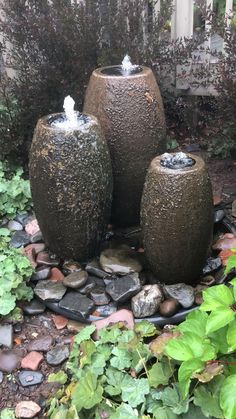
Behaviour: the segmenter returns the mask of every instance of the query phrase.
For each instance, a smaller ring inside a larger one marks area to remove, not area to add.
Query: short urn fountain
[[[130,226],[140,223],[140,205],[143,187],[147,170],[152,159],[166,150],[165,133],[165,118],[161,95],[152,70],[144,66],[133,65],[127,55],[121,65],[99,68],[92,73],[86,93],[84,107],[84,111],[96,116],[102,126],[110,151],[112,161],[114,184],[111,222],[118,226]]]
[[[146,256],[150,267],[159,281],[169,284],[185,282],[193,284],[201,275],[212,239],[213,221],[213,201],[211,184],[204,161],[200,157],[181,153],[171,154],[165,153],[152,161],[148,171],[143,193],[141,209],[141,220]]]
[[[46,243],[51,251],[63,258],[85,261],[97,254],[99,250],[99,243],[109,221],[112,192],[112,172],[109,151],[99,123],[95,117],[87,114],[82,114],[74,111],[74,102],[72,98],[66,97],[64,104],[65,113],[52,114],[39,119],[34,134],[30,155],[30,179],[35,212],[41,230]]]

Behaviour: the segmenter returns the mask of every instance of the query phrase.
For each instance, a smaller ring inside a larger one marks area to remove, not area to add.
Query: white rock
[[[36,403],[32,401],[24,401],[20,402],[16,405],[15,412],[17,418],[34,418],[41,410],[40,406]]]

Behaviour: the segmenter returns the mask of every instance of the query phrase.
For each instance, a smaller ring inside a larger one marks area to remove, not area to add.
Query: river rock
[[[46,355],[46,359],[48,364],[52,366],[56,366],[59,365],[67,359],[68,359],[69,355],[69,350],[67,346],[63,345],[64,346],[56,346],[49,351]]]
[[[46,301],[60,301],[64,295],[66,291],[66,288],[61,281],[51,280],[41,280],[43,281],[39,281],[34,289],[34,292],[41,300]]]
[[[203,272],[203,275],[209,274],[214,271],[218,269],[222,264],[221,258],[219,257],[215,258],[211,257],[210,256],[207,260],[202,272]]]
[[[89,276],[87,281],[85,285],[79,289],[79,291],[81,294],[85,294],[87,295],[91,292],[93,288],[97,287],[102,288],[105,290],[105,283],[103,279],[101,278],[96,277],[92,276]]]
[[[93,316],[101,317],[105,317],[109,316],[117,311],[117,303],[115,302],[110,302],[110,303],[105,305],[99,306],[97,306],[95,312],[92,313]]]
[[[70,274],[64,278],[63,283],[66,287],[73,288],[79,288],[83,286],[86,282],[88,278],[88,273],[84,270],[79,270],[81,271],[76,271]]]
[[[10,348],[12,348],[13,344],[13,326],[11,325],[0,325],[0,347],[3,346]]]
[[[57,267],[60,263],[60,259],[57,256],[46,251],[41,251],[37,256],[37,257],[36,261],[38,265],[45,265],[53,267],[53,266]]]
[[[25,370],[20,372],[18,377],[21,385],[24,387],[26,387],[42,383],[43,379],[44,381],[44,376],[41,372],[37,371]]]
[[[222,250],[231,249],[236,247],[236,237],[231,233],[226,233],[219,239],[217,241],[212,247],[214,250]]]
[[[0,384],[3,382],[4,376],[2,371],[0,371]]]
[[[145,285],[141,291],[133,297],[131,301],[132,309],[135,318],[143,318],[148,316],[152,316],[155,312],[156,313],[159,307],[161,302],[163,299],[163,294],[160,287],[159,286],[155,284],[156,285]]]
[[[175,299],[173,298],[169,298],[162,302],[159,307],[159,311],[160,315],[166,317],[170,317],[174,315],[178,310],[179,306],[179,302]]]
[[[177,283],[179,284],[165,285],[164,287],[164,291],[167,296],[168,297],[176,299],[180,304],[183,308],[188,308],[192,306],[194,302],[194,288],[191,286],[184,283]]]
[[[72,260],[68,260],[63,263],[62,270],[65,275],[68,275],[74,272],[78,272],[79,271],[82,269],[81,265],[77,262]]]
[[[24,231],[16,231],[13,235],[10,241],[10,245],[15,248],[19,248],[24,246],[30,243],[30,235],[28,234]]]
[[[68,310],[78,315],[83,319],[87,318],[89,314],[93,312],[95,308],[94,302],[90,299],[83,295],[77,292],[68,292],[62,299],[59,303],[59,307],[63,309]]]
[[[214,212],[214,223],[218,223],[219,222],[225,217],[225,213],[224,210],[220,209]]]
[[[35,339],[32,341],[27,345],[27,349],[29,352],[34,351],[46,352],[49,351],[53,343],[53,339],[50,335],[46,335]]]
[[[29,315],[33,315],[42,314],[45,310],[46,307],[45,306],[43,303],[36,299],[33,299],[30,303],[23,307],[24,314],[25,313]]]
[[[51,268],[47,266],[41,266],[33,273],[31,277],[31,281],[36,282],[40,280],[45,280],[49,278],[50,276]]]
[[[139,260],[139,255],[133,250],[127,246],[124,245],[117,248],[107,249],[102,252],[100,256],[100,263],[103,269],[107,272],[111,274],[126,275],[135,272],[139,272],[142,270],[142,266]]]
[[[22,401],[18,403],[17,404],[15,410],[15,414],[17,418],[21,418],[28,419],[33,418],[41,411],[41,407],[36,403],[32,401]]]
[[[23,230],[23,228],[22,224],[14,220],[10,220],[7,225],[8,229],[11,231],[19,231]]]
[[[141,284],[137,273],[132,275],[128,275],[120,278],[114,279],[111,283],[106,286],[106,291],[111,297],[115,302],[119,302],[119,303],[127,301],[141,290]]]
[[[110,302],[110,298],[105,291],[104,288],[101,288],[96,286],[95,289],[94,287],[90,293],[90,295],[92,299],[97,306],[102,306],[107,304]]]
[[[94,275],[98,277],[103,279],[104,278],[108,276],[109,274],[103,270],[100,264],[98,259],[96,258],[95,258],[87,264],[85,268],[88,273],[92,275]]]
[[[22,359],[25,355],[26,351],[22,349],[14,349],[16,350],[8,351],[1,351],[0,354],[0,370],[7,373],[11,373],[11,372],[19,367]]]

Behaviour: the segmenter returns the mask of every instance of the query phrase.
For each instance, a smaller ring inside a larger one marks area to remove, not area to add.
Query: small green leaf
[[[63,385],[67,382],[68,378],[67,374],[63,371],[58,371],[60,372],[50,374],[48,377],[48,382],[57,382]]]
[[[203,413],[206,417],[223,419],[224,417],[223,413],[220,407],[219,400],[219,395],[217,394],[213,394],[209,391],[207,387],[203,385],[201,385],[195,389],[194,394],[194,403],[195,405],[200,407]]]
[[[120,349],[117,347],[115,347],[112,351],[113,356],[110,361],[111,366],[119,370],[121,370],[129,368],[131,364],[132,358],[132,353],[130,353],[125,349]]]
[[[165,362],[159,362],[157,361],[148,372],[148,378],[150,386],[155,388],[159,386],[160,384],[164,385],[168,385],[169,379],[172,376],[173,372],[171,368],[169,363]]]
[[[211,333],[225,326],[233,320],[234,320],[235,315],[232,309],[228,307],[221,307],[223,306],[219,307],[209,315],[207,322],[206,329],[207,334]]]
[[[178,375],[179,383],[180,388],[183,399],[186,399],[188,394],[190,384],[193,373],[199,372],[203,370],[204,366],[204,362],[199,359],[192,359],[182,363],[178,371]]]
[[[4,299],[2,299],[0,306],[0,315],[4,315],[3,316],[7,315],[15,308],[16,296],[8,292],[9,293],[4,293]]]
[[[223,307],[232,305],[234,301],[233,294],[231,290],[225,285],[221,284],[221,285],[214,286],[207,289],[207,290],[203,291],[203,295],[204,301],[200,307],[200,310],[205,311],[210,311],[218,309]]]
[[[82,341],[89,340],[91,336],[94,332],[96,329],[97,328],[93,325],[89,325],[91,326],[87,326],[78,333],[75,337],[74,342],[79,345]]]
[[[122,382],[122,399],[124,402],[128,402],[132,407],[136,407],[141,404],[145,402],[145,396],[149,393],[150,389],[148,381],[146,378],[134,379],[127,375],[126,374]]]
[[[103,391],[102,387],[97,380],[97,376],[90,371],[87,371],[81,378],[75,387],[72,396],[72,400],[79,413],[81,409],[90,409],[100,403],[102,399]]]
[[[201,337],[201,338],[205,336],[206,330],[206,325],[208,317],[207,313],[203,312],[199,310],[195,310],[187,316],[186,320],[179,325],[178,328],[181,332],[188,332],[193,333]]]
[[[235,419],[236,417],[236,375],[233,375],[226,378],[222,386],[220,393],[220,405],[224,413],[225,419]]]
[[[0,419],[16,419],[16,417],[14,413],[14,409],[6,408],[7,409],[3,409],[0,413]]]
[[[10,230],[7,228],[0,228],[0,236],[5,237],[10,235]]]
[[[126,419],[124,418],[131,419],[137,419],[139,416],[137,411],[133,409],[132,408],[131,406],[125,403],[121,403],[121,404],[116,410],[116,412],[111,414],[112,415],[108,417],[111,419]]]
[[[150,337],[159,334],[159,332],[155,326],[153,324],[146,320],[144,320],[140,322],[135,324],[135,326],[134,331],[142,337]]]

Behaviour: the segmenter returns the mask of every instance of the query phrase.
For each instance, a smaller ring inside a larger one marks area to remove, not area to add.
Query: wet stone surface
[[[27,305],[23,307],[24,312],[29,315],[33,315],[42,314],[45,310],[45,305],[43,303],[36,299],[34,299]]]
[[[117,311],[117,303],[113,302],[109,302],[111,303],[105,305],[97,306],[95,312],[91,314],[94,315],[95,315],[99,317],[105,317],[109,316]]]
[[[26,387],[34,385],[39,384],[44,380],[44,376],[41,372],[37,371],[36,372],[29,370],[25,371],[21,371],[18,376],[20,383],[23,387]]]
[[[180,304],[183,308],[188,308],[192,306],[194,302],[194,289],[192,286],[184,284],[185,283],[178,283],[180,284],[166,285],[164,287],[164,291],[167,296],[168,297],[176,299]]]
[[[104,278],[108,276],[109,276],[109,274],[103,270],[100,264],[98,259],[93,259],[93,260],[89,262],[86,266],[86,270],[89,274],[94,275],[100,278]]]
[[[68,260],[63,263],[62,270],[65,275],[68,275],[74,272],[78,272],[79,271],[82,269],[81,265],[77,262],[76,261]]]
[[[52,366],[56,366],[59,365],[67,359],[68,359],[69,355],[69,350],[67,346],[56,346],[48,352],[47,351],[46,357],[47,363]]]
[[[138,277],[138,275],[127,275],[116,279],[106,286],[106,291],[111,297],[115,302],[119,302],[119,303],[127,301],[141,290],[141,286],[140,281]]]
[[[132,298],[131,303],[133,313],[136,318],[142,318],[146,317],[151,316],[156,313],[159,307],[161,302],[163,299],[163,294],[161,288],[157,285],[145,285],[141,291]]]
[[[82,270],[78,271],[77,271],[70,274],[64,278],[63,283],[66,287],[73,288],[79,288],[86,284],[86,282],[88,278],[88,274],[86,271]]]
[[[59,307],[73,312],[78,315],[83,319],[84,319],[95,309],[95,305],[93,301],[85,296],[77,292],[68,292],[59,303]]]
[[[215,258],[212,257],[208,258],[205,265],[203,269],[203,275],[209,274],[210,273],[218,269],[222,264],[221,259],[219,257]]]
[[[97,306],[105,305],[109,303],[110,302],[110,298],[105,291],[105,289],[104,288],[100,288],[96,286],[95,289],[94,287],[90,293],[90,295],[92,299]]]
[[[28,234],[24,231],[16,231],[13,235],[10,242],[10,245],[15,248],[19,248],[24,246],[30,243],[30,235]]]
[[[49,280],[43,280],[39,282],[38,282],[34,290],[35,295],[41,299],[41,300],[45,301],[49,300],[50,301],[60,301],[64,295],[66,291],[66,287],[63,285],[61,281]]]
[[[139,260],[139,255],[134,251],[124,244],[122,247],[111,249],[107,249],[102,252],[100,256],[100,263],[103,269],[110,274],[125,275],[135,272],[139,272],[142,270],[142,266]]]

